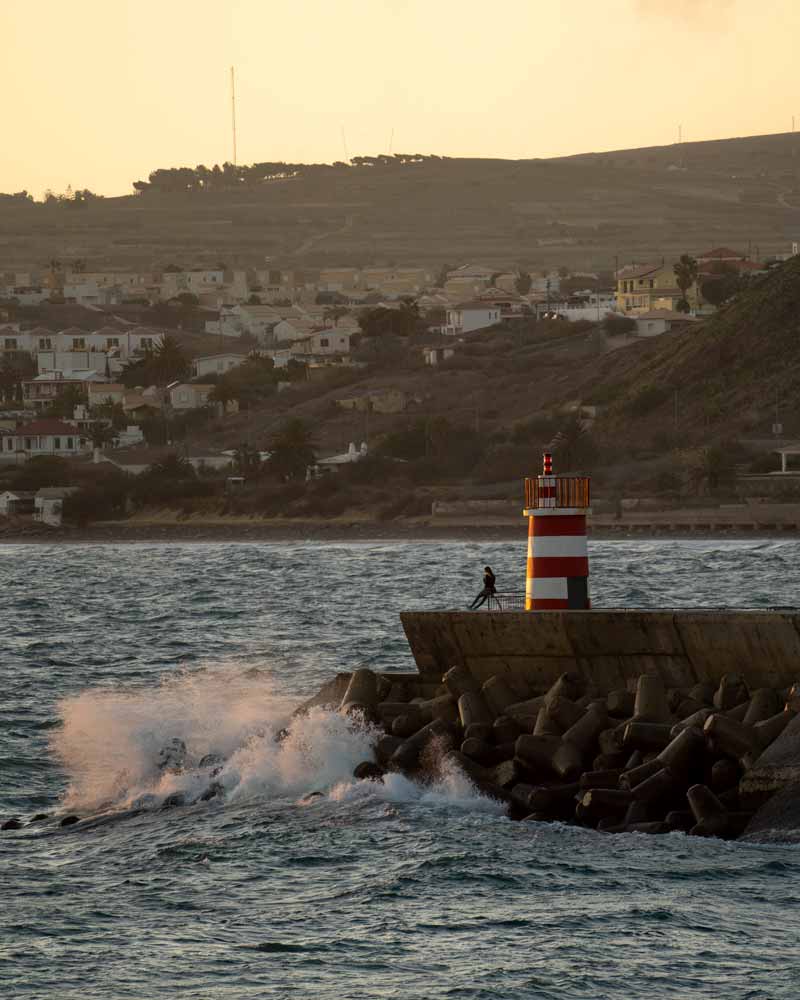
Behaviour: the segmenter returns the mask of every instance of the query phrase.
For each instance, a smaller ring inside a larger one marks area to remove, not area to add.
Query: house
[[[72,387],[80,392],[84,399],[88,399],[88,382],[105,382],[105,378],[93,370],[76,370],[65,372],[60,369],[39,374],[33,379],[22,381],[23,393],[23,405],[27,408],[43,409],[49,406]]]
[[[291,344],[291,351],[294,356],[325,356],[350,354],[350,333],[334,328],[315,332],[308,336]]]
[[[616,295],[617,307],[619,311],[632,315],[649,312],[655,309],[666,309],[674,311],[680,301],[684,298],[684,294],[677,285],[673,265],[663,263],[657,264],[639,264],[623,267],[617,272]],[[699,290],[696,282],[685,293],[691,311],[696,311],[699,304]]]
[[[205,325],[206,332],[229,337],[238,337],[244,334],[251,335],[263,342],[266,337],[280,320],[282,316],[270,306],[260,305],[238,304],[236,305],[225,305],[220,308],[219,319],[208,321]]]
[[[124,385],[115,383],[101,382],[96,383],[92,382],[87,384],[88,400],[88,407],[93,407],[110,403],[113,404],[123,404],[127,390]]]
[[[78,492],[79,487],[47,487],[37,491],[34,501],[34,520],[56,527],[62,523],[63,507],[64,500]]]
[[[36,491],[26,491],[18,490],[12,491],[6,490],[0,494],[0,515],[9,516],[13,515],[32,514],[34,510],[34,499],[36,495]]]
[[[223,374],[231,369],[239,366],[247,360],[247,355],[239,354],[223,354],[214,355],[195,358],[192,363],[192,369],[193,377],[198,378],[213,374]]]
[[[91,449],[91,442],[76,426],[54,418],[44,418],[19,426],[13,431],[2,432],[0,439],[3,451],[2,460],[17,460],[20,455],[29,458],[43,456],[51,456],[68,457],[88,453]]]
[[[636,333],[638,337],[652,337],[672,330],[676,326],[697,321],[695,317],[668,309],[656,309],[633,316],[636,326]]]
[[[450,335],[458,335],[489,327],[499,323],[501,319],[501,307],[474,300],[447,309],[446,323],[441,332]]]
[[[360,412],[371,412],[385,414],[399,413],[406,410],[411,400],[409,396],[403,391],[394,389],[385,389],[336,399],[336,403],[340,408]]]
[[[360,273],[358,268],[352,267],[334,267],[322,269],[317,283],[318,291],[338,292],[358,288],[360,281]]]
[[[314,466],[308,468],[307,478],[316,478],[325,473],[333,472],[343,465],[352,464],[362,460],[367,457],[368,449],[366,442],[362,442],[358,449],[354,442],[350,442],[349,446],[346,452],[322,459],[318,459]]]
[[[212,384],[179,383],[169,389],[170,403],[174,410],[183,411],[198,409],[207,404],[210,395],[216,387]]]
[[[452,347],[425,347],[422,352],[425,365],[436,366],[454,356],[456,350]]]

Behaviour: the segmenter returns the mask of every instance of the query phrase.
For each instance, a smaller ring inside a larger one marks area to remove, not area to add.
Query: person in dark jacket
[[[496,582],[495,575],[490,567],[486,566],[484,570],[484,574],[483,581],[484,585],[482,590],[477,594],[471,605],[470,604],[468,610],[475,610],[484,604],[489,597],[493,596],[496,592],[495,586]]]

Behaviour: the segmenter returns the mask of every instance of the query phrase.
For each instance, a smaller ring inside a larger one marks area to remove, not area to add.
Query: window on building
[[[25,450],[30,451],[32,446],[32,439],[28,437],[27,436],[24,440],[24,446]]]
[[[13,440],[12,438],[8,438],[7,443],[7,450],[10,450],[9,451],[13,450]]]
[[[67,449],[72,451],[73,447],[73,440],[75,440],[71,437],[66,438],[67,444]]]
[[[61,441],[60,437],[55,437],[54,440],[54,449],[56,450],[60,450],[61,448]]]
[[[16,338],[5,338],[4,342],[4,346],[6,350],[17,350],[17,342]]]
[[[140,347],[144,350],[151,350],[153,345],[152,338],[147,337],[143,337],[140,341]]]
[[[106,338],[106,344],[107,348],[119,347],[119,338]]]
[[[329,342],[328,338],[321,338],[320,341],[320,346],[323,347],[327,347],[329,346]]]
[[[85,338],[72,338],[72,350],[85,350]]]
[[[52,350],[52,342],[50,338],[39,338],[38,347],[39,345],[39,350]]]

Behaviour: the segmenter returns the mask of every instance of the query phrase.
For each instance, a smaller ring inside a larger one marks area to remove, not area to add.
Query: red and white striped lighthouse
[[[588,477],[560,477],[553,474],[552,456],[546,452],[543,457],[543,474],[525,481],[526,505],[524,513],[529,519],[529,534],[526,579],[525,610],[590,609],[588,581],[589,576],[586,516],[590,511],[590,481]]]

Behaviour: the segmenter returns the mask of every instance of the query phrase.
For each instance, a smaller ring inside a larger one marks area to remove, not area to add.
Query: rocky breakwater
[[[636,832],[655,835],[676,831],[707,837],[764,839],[763,835],[789,837],[787,822],[800,833],[800,687],[749,689],[739,674],[725,674],[717,685],[706,681],[684,688],[666,688],[658,676],[643,674],[623,689],[602,693],[573,672],[561,675],[546,692],[526,691],[499,675],[480,683],[463,665],[449,669],[438,684],[427,675],[380,675],[365,669],[341,676],[302,708],[322,704],[346,714],[355,726],[368,726],[374,734],[373,758],[357,765],[354,777],[380,781],[392,770],[420,782],[430,781],[444,767],[458,767],[483,794],[504,803],[511,819],[571,823],[609,833]]]

